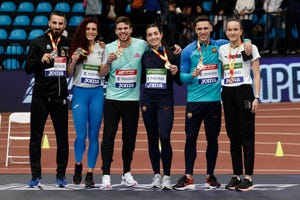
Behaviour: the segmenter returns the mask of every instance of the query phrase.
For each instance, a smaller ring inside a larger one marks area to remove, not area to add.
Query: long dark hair
[[[156,23],[151,23],[153,24],[148,24],[146,27],[145,32],[145,36],[146,38],[147,36],[147,30],[150,28],[157,28],[161,35],[162,33],[163,35],[163,30],[161,26],[160,25]],[[167,46],[167,45],[164,41],[162,37],[162,41],[161,41],[163,46]],[[146,40],[147,38],[144,39]]]
[[[89,43],[87,38],[86,37],[86,28],[89,23],[95,23],[97,26],[98,36],[97,34],[96,41],[98,37],[99,39],[99,23],[98,25],[97,19],[89,17],[87,18],[86,18],[80,23],[76,29],[73,37],[72,40],[70,48],[70,54],[68,55],[71,55],[80,47],[87,51],[88,51],[89,47]],[[82,63],[85,58],[85,57],[81,55],[78,61],[80,64],[80,62]]]
[[[172,48],[176,48],[174,46],[170,47],[168,43],[164,41],[164,35],[161,41],[162,46],[167,49],[166,50],[166,51],[169,58],[171,58],[171,56],[174,56],[174,52],[173,54],[174,49]],[[163,29],[160,25],[156,23],[153,23],[146,26],[145,34],[147,38],[147,30],[150,28],[157,28],[160,33],[163,34]]]

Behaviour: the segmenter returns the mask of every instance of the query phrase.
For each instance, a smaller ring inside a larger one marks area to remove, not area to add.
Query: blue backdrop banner
[[[290,57],[286,58],[275,58],[261,59],[261,100],[263,103],[282,102],[300,102],[300,57]],[[23,70],[15,71],[4,71],[0,71],[0,112],[29,111],[32,94],[32,87],[34,83],[34,77],[31,75],[27,75]],[[174,92],[175,105],[185,105],[186,101],[186,85],[180,86],[174,84],[175,94]],[[72,79],[68,79],[69,101],[72,101]]]

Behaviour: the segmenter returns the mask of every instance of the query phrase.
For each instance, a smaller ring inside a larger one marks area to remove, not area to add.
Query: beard
[[[59,29],[50,29],[51,32],[54,38],[56,38],[62,35],[62,31]]]

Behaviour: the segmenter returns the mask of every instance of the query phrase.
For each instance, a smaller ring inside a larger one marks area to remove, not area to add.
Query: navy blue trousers
[[[218,153],[218,137],[220,132],[221,122],[221,104],[219,100],[215,102],[188,102],[186,106],[185,133],[186,132],[185,154],[185,158],[186,174],[193,174],[194,166],[195,161],[197,156],[197,140],[199,133],[200,127],[203,120],[204,124],[206,139],[207,141],[206,154],[207,174],[214,174],[215,167]]]
[[[173,125],[174,115],[174,108],[173,97],[168,98],[154,98],[146,100],[142,98],[141,102],[141,106],[142,114],[147,133],[148,141],[148,150],[151,162],[152,167],[154,174],[160,174],[160,159],[162,162],[163,170],[163,174],[169,176],[171,167],[172,159],[173,154],[170,139],[170,137]],[[159,141],[161,144],[161,149],[159,146]]]

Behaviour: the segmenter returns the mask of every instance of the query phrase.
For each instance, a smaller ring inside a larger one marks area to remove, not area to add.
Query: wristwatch
[[[260,96],[259,95],[255,95],[255,99],[259,100],[260,98]]]

